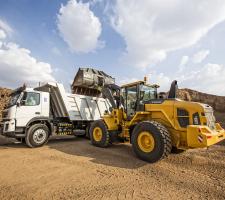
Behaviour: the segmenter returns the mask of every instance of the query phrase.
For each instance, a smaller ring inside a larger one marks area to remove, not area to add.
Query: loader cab
[[[157,88],[160,86],[156,85],[149,85],[144,81],[138,81],[136,82],[124,85],[121,88],[121,96],[123,97],[124,103],[124,108],[127,115],[129,117],[133,116],[137,111],[144,111],[144,104],[149,101],[153,99],[157,99]]]

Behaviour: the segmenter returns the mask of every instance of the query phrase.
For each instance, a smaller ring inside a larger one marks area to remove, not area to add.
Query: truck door
[[[34,91],[31,92],[24,92],[24,94],[19,106],[17,106],[16,117],[16,126],[19,127],[25,127],[30,120],[35,117],[39,117],[41,114],[41,94],[38,92]]]

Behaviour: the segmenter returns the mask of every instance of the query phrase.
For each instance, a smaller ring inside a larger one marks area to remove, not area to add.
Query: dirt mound
[[[209,105],[212,106],[215,111],[214,113],[217,121],[225,128],[225,97],[223,96],[218,96],[204,93],[189,89],[179,89],[177,94],[178,98],[188,101],[192,101],[204,103]]]
[[[9,95],[11,92],[11,90],[6,88],[1,88],[0,86],[0,122],[2,118],[2,112],[4,108],[8,102],[9,100]]]
[[[225,96],[220,96],[208,94],[204,93],[189,89],[179,89],[178,92],[178,98],[180,98],[184,100],[199,102],[203,103],[208,104],[214,108],[214,110],[218,111],[219,112],[225,112]]]

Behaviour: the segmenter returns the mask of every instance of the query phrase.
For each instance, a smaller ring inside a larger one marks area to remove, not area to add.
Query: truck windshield
[[[7,107],[9,108],[10,107],[14,105],[16,105],[18,99],[21,93],[15,93],[11,94],[9,102]]]
[[[156,99],[157,97],[157,89],[153,87],[145,85],[140,85],[140,100],[143,101],[148,101],[152,99]]]

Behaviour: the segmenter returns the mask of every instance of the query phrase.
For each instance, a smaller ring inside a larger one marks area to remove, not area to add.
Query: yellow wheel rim
[[[140,149],[144,152],[148,153],[152,151],[153,151],[153,150],[155,146],[155,141],[151,133],[146,131],[141,132],[138,136],[137,141],[138,139],[138,145]]]
[[[95,128],[94,128],[93,132],[93,136],[94,140],[98,142],[101,141],[103,133],[102,135],[102,129],[98,127],[97,127]]]

